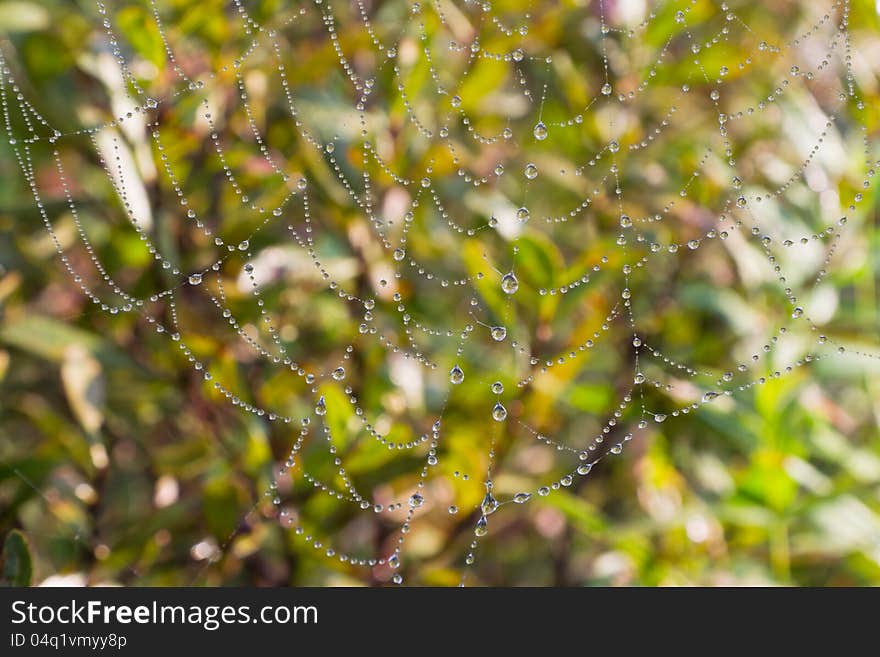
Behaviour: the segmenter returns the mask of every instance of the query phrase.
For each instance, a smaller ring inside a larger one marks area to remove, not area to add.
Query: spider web
[[[307,3],[286,9],[235,0],[228,8],[232,59],[200,49],[199,32],[179,9],[138,3],[150,20],[140,30],[159,39],[165,68],[149,74],[119,30],[127,11],[98,2],[93,73],[109,87],[111,116],[74,126],[52,126],[25,95],[7,58],[0,62],[0,97],[9,144],[67,274],[99,313],[137,314],[204,383],[205,394],[271,426],[289,441],[259,498],[226,541],[193,547],[205,570],[222,560],[246,524],[272,518],[338,567],[404,582],[412,524],[453,522],[467,538],[453,546],[462,584],[498,517],[562,489],[584,486],[598,465],[668,418],[698,413],[823,359],[878,356],[823,333],[810,310],[863,199],[876,171],[853,67],[848,1],[824,4],[790,37],[777,43],[724,2],[660,2],[634,22],[601,1],[582,11],[539,2]],[[730,324],[749,322],[749,308],[714,304],[716,349],[692,354],[676,334],[677,280],[710,277],[707,262],[732,261],[733,277],[769,271],[778,285],[748,290],[780,310],[750,354],[731,352]],[[97,217],[73,197],[89,185],[86,195],[107,209],[106,222],[127,222],[165,286],[149,290],[100,256],[88,237]],[[583,42],[581,62],[543,51],[528,29],[534,15],[547,12]],[[589,414],[560,402],[567,388],[582,380],[611,381],[617,395]],[[375,552],[339,517],[355,512],[395,530],[396,538]],[[66,247],[45,199],[60,192],[80,246]],[[99,162],[103,181],[78,181],[74,163],[86,156]],[[316,80],[307,58],[336,60],[337,77]],[[217,192],[187,184],[196,169],[211,171]],[[54,190],[36,175],[36,161],[54,164]],[[795,113],[794,94],[810,97],[812,114]],[[465,461],[460,447],[479,444],[482,461]],[[171,224],[178,243],[162,243],[157,225]],[[863,161],[861,175],[836,166],[843,151],[847,162]],[[257,378],[272,383],[260,398],[250,383]],[[860,177],[840,194],[834,185]],[[675,144],[685,134],[694,145]]]

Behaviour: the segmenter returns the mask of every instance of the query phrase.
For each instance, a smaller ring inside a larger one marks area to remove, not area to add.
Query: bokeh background
[[[473,289],[443,288],[403,267],[401,279],[328,163],[296,133],[270,48],[258,48],[233,67],[259,33],[243,29],[237,5],[219,1],[156,0],[176,61],[169,61],[149,2],[110,2],[109,17],[131,71],[158,105],[163,142],[194,208],[230,244],[249,237],[262,297],[290,354],[308,369],[325,370],[354,345],[346,379],[379,429],[403,443],[427,432],[446,394],[449,364],[460,361],[468,376],[449,400],[438,464],[407,538],[401,571],[412,584],[457,585],[474,528],[492,436],[496,440],[495,491],[500,500],[570,472],[577,460],[537,442],[520,421],[566,445],[582,447],[598,433],[633,380],[632,330],[619,318],[594,350],[518,389],[514,383],[529,369],[509,346],[513,339],[543,359],[566,353],[597,330],[623,289],[615,186],[587,162],[614,135],[621,141],[619,186],[628,215],[645,218],[676,201],[662,221],[637,225],[653,242],[703,241],[699,249],[655,256],[630,280],[640,335],[665,357],[709,374],[696,378],[643,354],[647,408],[670,414],[730,370],[736,387],[816,353],[826,358],[647,429],[574,486],[494,513],[467,579],[473,585],[880,585],[880,359],[880,338],[877,187],[862,184],[874,160],[880,111],[878,9],[872,2],[664,3],[606,0],[608,61],[616,92],[540,142],[531,137],[544,85],[543,121],[550,123],[578,115],[603,83],[599,3],[495,1],[488,12],[470,2],[425,2],[415,19],[410,2],[363,2],[376,39],[393,44],[410,105],[427,126],[448,123],[458,163],[444,144],[427,144],[409,119],[392,66],[378,53],[356,2],[330,2],[341,46],[357,75],[375,75],[375,90],[365,110],[367,130],[389,168],[417,180],[430,165],[437,190],[457,224],[478,228],[527,200],[533,217],[517,241],[520,290],[506,311],[489,264],[507,270],[513,232],[490,229],[455,234],[424,195],[406,250],[442,278],[488,273]],[[383,584],[392,578],[389,568],[364,569],[325,559],[277,520],[278,508],[264,493],[295,438],[295,430],[234,408],[193,370],[167,335],[158,335],[138,313],[104,314],[82,295],[61,265],[9,145],[0,142],[0,536],[8,536],[3,579],[33,583],[330,585]],[[256,357],[220,317],[207,294],[218,291],[213,279],[194,289],[156,264],[125,217],[88,138],[66,135],[58,145],[81,220],[100,259],[126,289],[143,298],[173,286],[183,339],[244,402],[302,418],[316,403],[306,384]],[[64,134],[110,120],[127,102],[97,10],[90,2],[0,0],[0,51],[27,101]],[[412,194],[362,155],[356,100],[314,3],[243,2],[252,20],[275,31],[304,126],[322,142],[332,140],[344,171],[353,181],[369,170],[380,214],[399,218]],[[309,180],[316,244],[323,263],[350,290],[375,300],[378,332],[405,346],[408,336],[392,295],[399,292],[418,323],[460,331],[475,292],[486,323],[505,322],[511,337],[495,345],[478,326],[456,362],[454,341],[414,337],[439,370],[426,373],[358,331],[364,314],[329,291],[284,225],[304,226],[296,201],[279,221],[266,223],[238,201],[214,152],[198,101],[209,97],[226,159],[254,202],[272,207],[286,191],[263,159],[248,122],[251,118],[293,181]],[[218,250],[182,213],[145,127],[117,131],[149,211],[151,239],[185,273],[211,265]],[[279,481],[280,504],[317,535],[361,556],[386,555],[396,546],[402,515],[366,513],[328,497],[299,476]],[[390,451],[363,436],[339,385],[320,384],[348,474],[376,501],[405,500],[417,480],[425,452]],[[764,196],[757,237],[748,223],[725,241],[705,239],[730,192],[730,175],[709,92],[724,65],[722,112],[756,111],[728,128],[747,194]],[[63,250],[98,283],[78,236],[45,141],[33,146],[35,173]],[[220,268],[225,292],[241,324],[257,332],[260,312],[236,252]],[[759,241],[763,234],[827,345],[792,310]],[[508,62],[469,59],[448,45],[475,40],[489,52],[524,50],[523,85]],[[313,432],[301,460],[315,477],[338,484],[321,435]],[[821,63],[845,7],[849,14],[850,49],[842,40],[810,85],[789,71]],[[798,170],[831,111],[838,112],[814,163],[778,199],[767,196]],[[509,124],[516,137],[486,146],[473,141],[449,101],[455,89],[477,132],[494,135]],[[710,80],[698,72],[675,12],[686,8],[691,32],[700,43],[723,37],[700,57]],[[538,293],[582,276],[605,255],[611,263],[589,284],[562,296]],[[504,382],[510,419],[501,427],[490,419],[495,377]],[[566,224],[546,224],[539,217],[564,213],[602,186],[589,209]],[[839,106],[847,54],[862,107],[851,97]],[[648,149],[630,151],[662,121],[673,103],[678,111]],[[419,48],[429,43],[446,95],[438,94]],[[635,89],[643,77],[651,84],[633,103],[618,103],[617,90]],[[542,172],[524,197],[523,166],[530,161]],[[793,49],[774,51],[812,29],[826,11],[832,16]],[[458,173],[459,165],[491,181],[476,189]],[[172,308],[159,301],[145,310],[167,324]],[[207,84],[188,91],[171,64]],[[840,237],[811,238],[847,215]],[[254,114],[244,113],[236,84],[239,72]],[[761,357],[745,374],[736,369],[755,354]],[[497,25],[529,27],[508,36]]]

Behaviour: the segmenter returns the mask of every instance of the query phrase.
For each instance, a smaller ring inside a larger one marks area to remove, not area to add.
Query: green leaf
[[[207,482],[204,488],[203,507],[204,516],[211,533],[220,541],[226,539],[235,528],[246,504],[246,496],[239,485],[232,481],[228,472],[224,472],[215,476]]]
[[[6,537],[0,562],[0,585],[24,587],[30,586],[32,582],[33,568],[32,559],[28,543],[24,535],[19,530],[12,530]]]
[[[130,6],[118,12],[116,16],[120,29],[135,51],[160,69],[164,69],[166,56],[160,33],[154,22],[141,7]]]

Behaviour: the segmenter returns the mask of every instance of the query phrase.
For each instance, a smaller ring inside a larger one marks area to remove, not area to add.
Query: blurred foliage
[[[364,582],[364,570],[326,559],[273,519],[277,511],[264,493],[298,430],[233,408],[139,312],[108,316],[83,297],[61,265],[7,144],[0,145],[0,535],[6,536],[3,579],[27,582],[30,560],[19,528],[32,546],[35,581],[164,585],[200,584],[337,585]],[[849,354],[828,358],[649,428],[574,486],[494,514],[468,582],[494,584],[727,584],[880,585],[880,360]],[[486,262],[499,269],[510,263],[510,241],[498,231],[456,234],[423,194],[406,250],[442,278],[489,272],[474,285],[492,320],[510,328],[506,345],[469,340],[459,361],[470,375],[454,392],[443,421],[440,472],[407,537],[403,570],[409,583],[455,585],[472,536],[491,436],[497,440],[496,494],[503,498],[572,469],[555,449],[535,441],[516,419],[567,445],[583,445],[595,436],[632,382],[632,333],[621,318],[592,350],[517,389],[523,366],[508,343],[519,339],[544,361],[566,353],[598,331],[623,286],[612,185],[574,222],[546,225],[537,218],[575,208],[600,180],[586,162],[609,138],[607,112],[597,105],[569,129],[552,128],[547,141],[479,146],[461,124],[452,127],[457,154],[479,176],[504,159],[507,175],[475,191],[447,148],[418,138],[392,70],[376,53],[354,3],[333,2],[341,45],[356,71],[377,76],[366,127],[390,169],[417,178],[430,165],[449,214],[468,228],[522,203],[523,165],[535,161],[542,173],[528,200],[533,218],[517,245],[520,289],[509,311]],[[302,226],[301,207],[293,201],[281,220],[267,223],[239,201],[210,145],[198,99],[210,98],[227,161],[254,203],[272,208],[287,192],[262,159],[236,91],[235,59],[251,45],[232,2],[157,1],[178,64],[193,79],[217,72],[199,93],[189,93],[175,76],[148,3],[134,0],[113,5],[111,19],[138,82],[158,100],[164,151],[205,224],[230,244],[249,238],[262,296],[289,354],[309,372],[340,362],[348,343],[356,347],[346,375],[376,428],[401,443],[427,432],[444,400],[451,342],[416,336],[439,370],[422,375],[358,329],[363,313],[329,291],[284,226]],[[815,336],[800,321],[778,343],[762,347],[792,312],[758,241],[745,232],[661,257],[632,276],[633,310],[647,343],[667,357],[718,377],[759,353],[762,359],[742,382],[782,368],[815,348]],[[802,180],[761,209],[789,282],[802,296],[829,338],[871,353],[879,345],[877,187],[860,188],[867,162],[860,129],[848,109],[839,116],[819,169],[834,183],[820,194]],[[486,59],[471,67],[446,44],[478,35],[487,51],[553,54],[553,66],[531,58],[521,66],[534,94],[547,84],[543,121],[563,121],[581,112],[603,80],[597,3],[498,0],[492,10],[511,26],[530,10],[528,37],[507,37],[465,3],[441,1],[455,35],[426,6],[422,16],[444,85],[456,90],[480,134],[497,134],[511,115],[516,135],[531,135],[534,111],[512,100],[510,67]],[[471,292],[407,273],[400,281],[331,167],[294,130],[270,48],[258,48],[240,68],[260,132],[295,181],[303,174],[312,182],[316,248],[330,273],[362,297],[376,296],[380,332],[402,346],[408,338],[391,295],[400,291],[412,316],[425,325],[462,330]],[[188,345],[243,402],[302,418],[315,406],[304,380],[254,357],[209,301],[214,282],[187,288],[154,262],[123,214],[91,143],[80,134],[58,142],[82,223],[100,260],[126,290],[142,298],[174,286],[178,318]],[[693,89],[651,148],[622,154],[620,185],[627,214],[641,218],[675,201],[665,220],[644,229],[659,242],[698,240],[712,224],[730,180],[705,79],[697,75],[685,42],[675,38],[647,93],[618,119],[621,143],[637,143],[659,123],[686,79]],[[0,0],[0,48],[29,102],[63,133],[109,120],[125,100],[93,5],[59,0]],[[380,212],[399,219],[402,189],[374,162],[363,164],[354,95],[315,11],[290,23],[298,10],[276,0],[244,2],[255,21],[276,28],[303,123],[323,142],[335,138],[338,161],[350,180],[370,171]],[[803,160],[801,138],[832,105],[842,66],[808,93],[794,86],[753,123],[731,123],[730,131],[743,176],[755,194],[776,189]],[[813,2],[729,3],[746,25],[701,58],[707,70],[729,65],[723,104],[742,109],[771,93],[794,60],[758,53],[746,73],[736,68],[761,39],[779,43],[810,28],[823,12]],[[410,494],[424,455],[387,449],[365,436],[340,385],[321,384],[336,450],[359,489],[383,504]],[[304,525],[339,548],[366,556],[389,553],[397,543],[400,516],[364,514],[314,489],[296,467],[277,492]],[[187,223],[146,131],[120,131],[150,202],[153,240],[184,272],[205,269],[216,256],[213,241]],[[429,126],[441,118],[446,97],[436,95],[406,2],[365,4],[383,42],[405,38],[398,52],[408,100]],[[851,3],[855,81],[866,107],[857,114],[874,146],[880,117],[878,17],[873,2]],[[635,40],[613,31],[607,42],[614,84],[633,89],[676,29],[671,1]],[[37,176],[61,244],[78,268],[91,271],[45,144],[34,145]],[[645,356],[642,371],[672,388],[646,386],[646,407],[664,414],[690,402],[697,388],[681,370]],[[783,250],[779,241],[815,233],[836,220],[855,193],[864,194],[820,284],[812,287],[830,241]],[[230,253],[221,271],[229,306],[256,335],[261,311],[241,274],[243,255]],[[323,437],[313,430],[300,461],[317,479],[341,485]],[[606,0],[611,25],[637,26],[645,14],[640,2]],[[716,3],[700,0],[692,7],[700,39],[718,31]],[[503,433],[490,418],[496,370],[512,417]],[[585,275],[605,255],[610,263],[587,284],[561,296],[538,293]],[[821,46],[795,51],[803,66],[821,58]],[[204,559],[203,545],[225,546],[217,563]],[[172,309],[161,301],[148,311],[168,323]],[[365,581],[388,582],[392,572],[379,566]]]
[[[31,586],[33,570],[31,555],[28,544],[22,533],[17,530],[11,530],[6,537],[0,559],[0,585],[9,586]]]

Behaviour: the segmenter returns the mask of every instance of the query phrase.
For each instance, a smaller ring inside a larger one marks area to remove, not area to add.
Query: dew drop
[[[461,384],[464,380],[464,373],[462,369],[456,364],[450,371],[450,382],[455,385]]]
[[[477,522],[475,526],[474,532],[476,536],[480,537],[485,536],[488,532],[488,520],[485,516],[481,516]]]
[[[507,411],[503,404],[497,401],[494,407],[493,406],[492,415],[493,419],[499,422],[504,421],[507,417]]]
[[[542,122],[538,122],[535,126],[533,132],[535,139],[542,141],[546,139],[548,135],[548,130],[546,125]]]
[[[424,502],[424,499],[422,495],[418,493],[414,493],[409,499],[409,506],[412,508],[417,508],[422,506]]]
[[[405,256],[405,251],[401,248],[396,248],[393,252],[392,256],[394,260],[399,262],[403,260]]]
[[[803,308],[798,306],[793,309],[792,314],[792,318],[796,319],[802,317],[804,313],[804,309]]]
[[[527,179],[531,180],[535,179],[538,175],[538,170],[536,165],[532,163],[528,163],[524,170],[524,174]]]
[[[334,369],[331,375],[334,380],[339,381],[344,380],[346,373],[344,368],[340,366],[340,367]]]
[[[202,275],[199,273],[194,273],[189,276],[188,280],[189,284],[193,286],[199,286],[202,282]]]
[[[530,493],[525,492],[521,492],[514,495],[513,500],[516,504],[523,504],[530,500],[532,496]]]
[[[513,272],[509,272],[503,276],[501,282],[501,287],[503,291],[507,294],[514,294],[518,289],[519,285],[518,280]]]
[[[499,342],[504,341],[507,335],[507,329],[502,326],[495,326],[490,329],[491,336],[495,341]]]
[[[480,507],[482,512],[484,516],[488,516],[492,513],[498,508],[499,504],[492,494],[491,491],[487,491],[485,496],[482,501]]]
[[[324,396],[322,395],[319,399],[316,405],[315,409],[315,413],[320,416],[326,415],[326,405]]]

